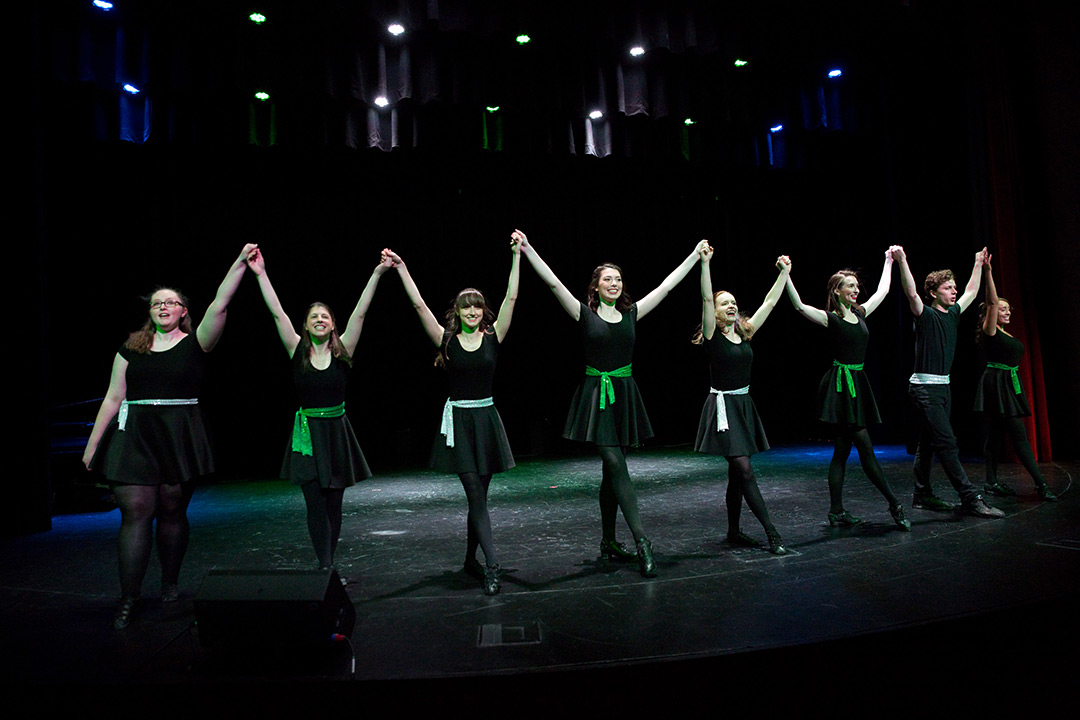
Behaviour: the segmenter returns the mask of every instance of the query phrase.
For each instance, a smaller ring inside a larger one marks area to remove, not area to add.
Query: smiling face
[[[315,303],[309,309],[305,319],[304,329],[309,335],[310,339],[314,342],[324,341],[331,336],[335,328],[335,324],[333,315],[330,309],[326,306],[319,303]]]
[[[859,294],[859,284],[857,278],[852,275],[845,275],[839,284],[835,292],[838,301],[846,306],[850,307],[856,304]]]
[[[461,324],[462,330],[466,332],[472,332],[478,329],[483,320],[484,314],[484,310],[483,306],[477,305],[468,305],[466,306],[457,308],[457,314]]]
[[[999,326],[1004,326],[1009,324],[1011,319],[1011,307],[1008,301],[1002,298],[999,301],[998,313],[997,318]]]
[[[149,311],[151,319],[159,332],[168,332],[177,328],[187,315],[188,311],[183,298],[179,293],[171,289],[164,288],[154,292],[151,297]]]
[[[621,295],[623,288],[621,273],[613,268],[605,268],[601,273],[598,279],[597,290],[601,299],[609,304],[614,304]]]
[[[718,323],[725,324],[733,324],[738,318],[738,308],[736,300],[730,292],[721,291],[714,294],[715,315]]]

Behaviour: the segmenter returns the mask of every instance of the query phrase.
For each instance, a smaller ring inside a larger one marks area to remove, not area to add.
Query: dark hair
[[[445,367],[448,360],[448,345],[451,338],[461,332],[461,323],[458,311],[462,308],[474,306],[482,308],[483,313],[478,332],[487,333],[495,320],[494,314],[490,309],[482,292],[474,288],[467,288],[458,293],[445,315],[444,330],[439,352],[434,363],[439,367]]]
[[[985,336],[984,328],[984,324],[988,311],[988,306],[986,302],[980,302],[979,307],[978,319],[976,326],[976,335],[975,340],[980,346],[983,344]],[[1011,307],[1011,303],[1005,298],[999,296],[998,301],[999,306],[1003,303]]]
[[[623,273],[620,267],[611,263],[603,263],[595,268],[592,274],[586,293],[586,305],[595,312],[597,311],[600,303],[598,288],[601,275],[605,269],[610,269],[615,270],[621,277]],[[616,302],[615,306],[618,311],[628,311],[633,304],[633,300],[626,290],[626,285],[624,281],[623,286],[623,290]]]
[[[928,274],[924,282],[924,297],[931,298],[934,291],[943,284],[951,280],[955,282],[955,276],[953,272],[948,269],[934,271]]]
[[[332,309],[323,302],[313,302],[304,313],[304,319],[301,325],[300,340],[298,350],[301,354],[301,365],[302,371],[314,370],[310,357],[313,345],[309,334],[305,328],[308,316],[313,308],[320,307],[324,308],[330,316],[334,327],[331,332],[329,340],[329,346],[333,356],[351,366],[352,362],[351,357],[341,341],[337,331],[337,321]]]
[[[735,323],[735,331],[741,339],[747,341],[751,340],[755,330],[748,315],[740,312]],[[704,341],[703,328],[703,324],[699,324],[691,340],[693,344],[702,344]],[[718,290],[713,295],[713,306],[715,315],[716,300],[720,295],[729,291],[723,290]]]
[[[858,275],[855,271],[848,269],[841,269],[832,275],[827,284],[827,311],[840,314],[841,304],[836,295],[839,288],[846,278],[854,278],[857,284],[861,284]],[[853,307],[860,315],[864,314],[862,306],[854,302]]]
[[[124,347],[135,352],[143,354],[151,352],[156,325],[150,316],[140,329],[131,333],[125,342]],[[188,334],[192,332],[190,304],[188,298],[180,291],[167,286],[158,286],[149,295],[139,298],[148,305],[152,301],[153,295],[163,290],[168,290],[174,292],[180,300],[182,307],[188,310],[180,322],[179,327],[182,332]]]

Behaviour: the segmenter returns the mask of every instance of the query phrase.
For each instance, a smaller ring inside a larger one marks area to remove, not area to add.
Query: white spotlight
[[[377,106],[382,107],[386,107],[389,103],[388,99],[384,96],[379,96],[375,98],[374,102]]]
[[[603,113],[599,110],[595,110],[589,113],[589,117],[595,120],[599,119],[603,117]]]
[[[842,76],[842,70],[838,69],[834,69],[828,72],[828,78],[836,78]]]
[[[397,36],[403,34],[405,30],[404,26],[399,23],[394,23],[388,26],[388,31],[393,35]]]
[[[134,95],[139,93],[140,89],[130,84],[124,84],[123,89],[127,92]]]
[[[636,57],[641,56],[645,54],[645,49],[641,46],[635,46],[630,49],[630,55]]]
[[[776,133],[780,132],[783,128],[783,124],[778,124],[769,128],[771,133]]]

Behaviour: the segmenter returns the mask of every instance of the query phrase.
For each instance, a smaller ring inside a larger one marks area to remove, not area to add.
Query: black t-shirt
[[[167,351],[141,353],[122,346],[118,352],[128,363],[125,376],[126,384],[126,401],[153,399],[187,399],[198,398],[205,373],[206,354],[193,334],[188,334]]]
[[[622,317],[619,323],[608,323],[586,305],[581,302],[580,307],[579,326],[583,334],[585,361],[586,365],[603,372],[609,372],[631,364],[636,335],[637,304],[633,304],[628,310],[621,312]]]
[[[916,335],[914,373],[949,375],[956,350],[959,320],[962,309],[958,303],[949,307],[946,313],[936,309],[931,305],[926,304],[921,315],[915,318]]]
[[[447,348],[448,359],[446,366],[449,376],[449,392],[451,400],[468,400],[492,397],[493,377],[499,349],[499,343],[494,333],[483,334],[481,345],[474,351],[466,351],[461,345],[456,335],[450,339]]]

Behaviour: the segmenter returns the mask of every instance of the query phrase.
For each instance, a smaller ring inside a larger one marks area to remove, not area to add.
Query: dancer
[[[519,233],[522,251],[543,282],[552,290],[564,310],[579,324],[585,347],[585,375],[574,396],[563,435],[568,439],[593,443],[601,456],[603,468],[599,497],[602,526],[601,554],[611,560],[625,562],[637,560],[641,574],[646,577],[656,576],[656,569],[651,544],[644,532],[635,492],[626,463],[628,449],[651,437],[653,432],[637,386],[631,374],[631,362],[636,336],[636,322],[650,313],[691,270],[707,242],[703,240],[657,288],[635,303],[626,291],[621,270],[611,263],[595,267],[586,295],[587,303],[577,301],[523,235]],[[619,508],[631,531],[638,552],[631,552],[616,540],[616,516]]]
[[[215,347],[223,332],[228,306],[246,270],[245,257],[257,247],[249,243],[233,263],[198,327],[192,332],[189,300],[174,288],[157,288],[149,298],[149,317],[141,329],[132,333],[114,358],[109,387],[98,412],[81,461],[89,469],[100,470],[108,480],[121,512],[118,558],[122,600],[112,622],[117,631],[128,626],[137,607],[155,539],[162,573],[161,602],[175,602],[179,597],[179,573],[188,544],[190,529],[186,513],[194,488],[193,480],[214,470],[208,437],[198,402],[205,369],[205,355]]]
[[[426,304],[401,257],[387,248],[383,253],[398,271],[408,295],[429,338],[440,349],[436,364],[448,370],[450,393],[443,410],[441,433],[436,437],[430,466],[437,471],[458,474],[468,501],[465,572],[479,579],[485,595],[496,595],[500,590],[499,576],[500,566],[493,546],[491,524],[487,503],[489,485],[493,474],[511,469],[515,466],[502,421],[492,401],[493,377],[499,350],[509,328],[518,292],[521,235],[516,230],[511,239],[512,261],[507,292],[496,319],[481,292],[471,287],[459,292],[445,316],[445,324],[440,324]],[[478,545],[483,551],[486,562],[482,566],[475,556]]]
[[[1035,483],[1037,491],[1043,500],[1054,501],[1058,499],[1047,484],[1039,469],[1029,442],[1022,418],[1030,415],[1029,405],[1018,374],[1018,367],[1025,351],[1023,344],[1004,329],[1011,321],[1011,306],[1007,300],[998,296],[990,262],[983,265],[986,282],[986,302],[981,304],[976,339],[989,361],[977,387],[974,409],[982,415],[984,434],[985,479],[984,490],[988,493],[1001,496],[1017,495],[1014,489],[997,481],[997,469],[1000,452],[1007,435],[1011,440],[1016,454]]]
[[[857,275],[852,270],[838,270],[828,281],[826,311],[804,304],[789,274],[786,282],[787,294],[798,313],[815,324],[825,327],[834,358],[832,369],[823,376],[818,391],[818,418],[831,426],[834,449],[828,472],[830,507],[828,518],[830,526],[849,526],[861,523],[862,519],[844,509],[842,495],[847,460],[853,445],[857,450],[862,467],[869,480],[888,501],[890,514],[898,527],[909,532],[911,527],[876,458],[867,426],[881,420],[871,387],[863,369],[869,333],[865,320],[880,304],[890,291],[893,260],[891,248],[885,252],[884,264],[877,289],[862,305],[858,304],[859,284]]]
[[[286,449],[280,475],[301,487],[305,501],[307,525],[320,569],[331,569],[341,530],[344,489],[372,476],[345,411],[345,398],[348,375],[365,319],[380,278],[392,266],[385,259],[375,267],[343,332],[339,335],[334,314],[327,305],[317,302],[309,306],[302,327],[303,335],[298,334],[284,310],[267,274],[263,252],[257,249],[247,258],[248,264],[257,277],[262,296],[273,317],[279,337],[292,361],[292,374],[300,406],[295,415],[292,436]]]
[[[776,263],[779,273],[762,304],[752,316],[740,315],[734,295],[726,291],[713,292],[710,265],[713,249],[707,246],[701,250],[702,323],[693,339],[693,343],[704,345],[709,359],[711,387],[700,418],[695,448],[698,452],[724,456],[728,463],[728,485],[725,496],[729,525],[726,539],[733,544],[760,548],[759,543],[739,529],[743,499],[764,528],[770,552],[777,555],[787,554],[782,538],[771,521],[752,468],[750,456],[770,448],[749,390],[753,353],[750,341],[774,309],[781,294],[790,270],[790,262],[786,256],[779,257]]]
[[[954,275],[950,269],[931,272],[924,281],[923,289],[928,306],[920,296],[903,248],[896,245],[891,251],[895,261],[899,263],[901,284],[915,319],[915,355],[914,372],[909,381],[908,393],[918,413],[920,428],[914,463],[914,481],[913,508],[950,511],[953,506],[934,495],[930,482],[931,463],[935,454],[960,497],[962,510],[967,514],[990,518],[1005,517],[1001,510],[988,505],[970,482],[959,459],[958,445],[950,422],[951,406],[950,372],[955,353],[960,314],[972,303],[980,290],[983,265],[989,262],[990,257],[986,247],[976,254],[972,273],[963,293],[959,297]]]

